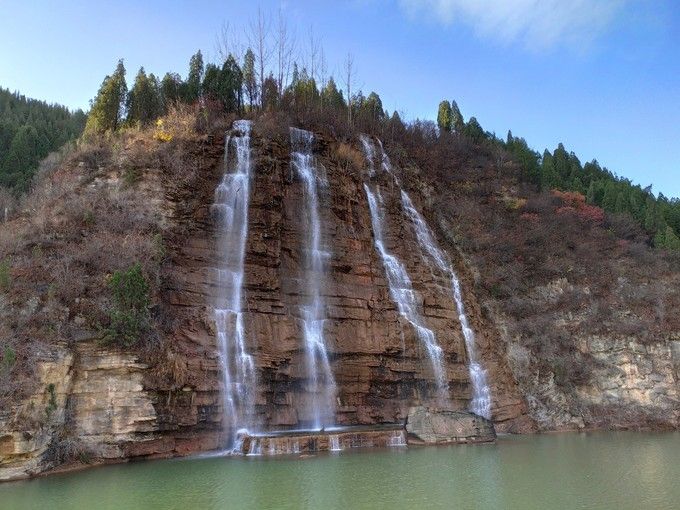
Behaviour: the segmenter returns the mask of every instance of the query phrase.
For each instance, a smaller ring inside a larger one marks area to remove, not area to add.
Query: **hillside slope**
[[[224,134],[234,118],[204,119],[185,109],[164,119],[158,128],[122,133],[83,144],[53,173],[45,177],[18,217],[0,227],[1,292],[0,339],[0,479],[30,475],[64,463],[103,462],[130,458],[178,455],[218,448],[224,441],[220,370],[210,303],[215,284],[215,220],[210,207],[224,168]],[[413,131],[385,141],[395,172],[436,233],[461,278],[464,299],[492,391],[492,417],[499,430],[514,432],[592,428],[677,427],[680,330],[677,316],[680,274],[676,259],[638,243],[623,242],[607,219],[584,212],[579,197],[537,191],[520,183],[513,163],[502,163],[482,145],[459,139],[445,143],[422,139]],[[386,175],[371,176],[358,136],[337,137],[321,126],[308,125],[315,131],[314,153],[329,185],[321,200],[325,239],[331,248],[329,282],[324,291],[329,317],[324,331],[338,388],[337,424],[399,423],[413,404],[433,402],[432,375],[412,329],[404,323],[390,297],[383,266],[375,250],[369,209],[362,187],[369,177],[382,190],[388,248],[403,261],[422,300],[425,319],[444,347],[451,407],[465,410],[471,398],[466,349],[446,276],[427,267],[419,254],[418,241],[399,208],[399,187]],[[291,169],[288,126],[300,124],[283,116],[256,117],[253,128],[253,176],[245,267],[245,326],[258,371],[257,411],[264,428],[295,428],[304,423],[305,381],[300,316],[304,233],[302,182]],[[105,341],[116,325],[116,285],[137,263],[149,287],[139,342]]]

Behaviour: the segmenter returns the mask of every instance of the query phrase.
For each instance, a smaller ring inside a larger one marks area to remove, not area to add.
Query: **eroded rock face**
[[[51,353],[39,365],[38,370],[39,386],[40,390],[18,405],[6,410],[0,410],[0,481],[26,477],[34,475],[59,464],[59,459],[50,450],[54,437],[66,422],[66,404],[72,388],[72,371],[74,356],[65,346],[55,346]]]
[[[445,352],[445,366],[450,398],[446,411],[432,412],[436,392],[431,366],[411,326],[402,319],[390,297],[382,263],[374,247],[369,208],[364,194],[365,170],[338,157],[341,142],[318,137],[313,148],[329,185],[320,196],[323,243],[330,253],[327,282],[322,291],[326,305],[325,338],[338,389],[336,423],[342,425],[408,424],[412,439],[426,443],[494,440],[494,427],[500,432],[534,431],[536,420],[543,429],[583,427],[583,403],[595,403],[601,408],[640,405],[678,425],[677,389],[680,338],[666,346],[639,345],[633,339],[585,338],[582,347],[602,362],[594,384],[577,389],[577,398],[559,392],[551,382],[551,375],[531,370],[531,354],[522,352],[505,331],[503,319],[474,295],[476,273],[460,252],[449,252],[461,281],[466,310],[476,335],[478,352],[491,386],[493,424],[466,412],[471,396],[467,356],[448,277],[433,270],[423,261],[414,231],[402,211],[399,190],[388,176],[377,177],[384,203],[385,245],[403,262],[422,302],[423,316]],[[58,348],[41,362],[39,390],[15,409],[0,411],[0,479],[28,476],[80,458],[95,462],[119,461],[130,458],[182,455],[223,447],[233,431],[223,429],[220,368],[211,308],[215,294],[216,224],[210,212],[216,186],[222,176],[223,140],[218,136],[185,144],[195,165],[196,178],[191,188],[163,177],[163,169],[148,169],[140,183],[166,226],[169,263],[158,300],[171,322],[163,336],[164,358],[147,360],[137,353],[104,347],[85,334]],[[255,129],[243,306],[248,350],[256,360],[258,380],[256,411],[261,430],[292,429],[309,425],[301,316],[304,293],[305,206],[303,186],[290,166],[287,142],[262,138]],[[419,196],[428,196],[413,183],[410,194],[420,209]],[[170,375],[159,366],[173,366]],[[31,420],[13,419],[28,414]],[[438,234],[448,229],[433,228]],[[526,353],[527,365],[520,363]]]
[[[492,422],[480,416],[467,412],[459,411],[428,409],[421,406],[410,408],[406,424],[406,429],[409,435],[408,439],[409,443],[418,444],[474,443],[483,442],[490,442],[496,440],[496,433]]]
[[[168,358],[145,363],[134,353],[107,348],[83,336],[66,348],[58,364],[67,376],[54,376],[58,410],[47,423],[37,424],[31,445],[16,439],[23,435],[9,424],[0,427],[2,462],[21,466],[17,472],[6,474],[5,478],[23,476],[84,457],[93,462],[119,461],[127,458],[180,455],[224,446],[233,431],[223,429],[220,368],[211,309],[215,293],[216,224],[210,210],[215,188],[223,173],[223,140],[218,136],[185,144],[195,164],[196,179],[190,189],[163,177],[163,169],[146,169],[141,184],[169,232],[166,242],[170,262],[159,299],[173,324],[163,342]],[[323,243],[330,253],[327,281],[322,291],[326,306],[325,339],[338,388],[336,421],[338,425],[369,425],[404,422],[412,405],[432,405],[437,395],[431,367],[411,325],[404,321],[391,299],[381,259],[375,251],[369,209],[364,192],[365,170],[338,158],[339,141],[317,138],[314,147],[320,172],[329,183],[320,196]],[[303,185],[291,168],[288,143],[263,138],[253,132],[253,169],[245,266],[244,314],[248,351],[254,355],[258,372],[256,411],[263,430],[305,427],[310,423],[300,307],[304,302],[305,203]],[[466,410],[471,394],[465,347],[447,275],[434,272],[422,259],[413,228],[402,213],[399,190],[387,175],[379,183],[385,207],[385,240],[388,249],[402,260],[422,301],[423,316],[444,350],[451,409]],[[485,357],[494,387],[493,415],[506,427],[524,431],[525,405],[502,359]],[[493,328],[487,327],[471,292],[465,292],[466,305],[482,351],[494,342]],[[160,377],[157,365],[172,363],[176,375]],[[64,444],[70,445],[66,456],[62,452]]]

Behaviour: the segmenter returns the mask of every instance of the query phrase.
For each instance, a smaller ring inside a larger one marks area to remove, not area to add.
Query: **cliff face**
[[[28,395],[0,413],[0,479],[28,476],[65,463],[111,461],[139,457],[180,455],[219,448],[231,432],[222,427],[221,377],[212,311],[215,293],[216,223],[210,208],[223,168],[223,140],[218,136],[186,139],[183,144],[186,178],[173,178],[166,159],[145,165],[134,187],[162,226],[166,257],[153,313],[163,318],[156,349],[118,349],[98,343],[94,330],[82,326],[39,356],[36,382]],[[337,386],[336,423],[343,425],[403,423],[413,405],[435,405],[432,369],[412,327],[401,317],[390,296],[383,265],[374,247],[370,213],[363,186],[369,176],[360,145],[317,136],[313,145],[319,169],[329,183],[320,196],[323,243],[330,251],[328,275],[322,289],[328,317],[323,329]],[[540,354],[516,339],[502,310],[479,289],[480,271],[450,233],[450,216],[442,209],[429,218],[440,243],[447,248],[461,281],[465,303],[483,366],[487,369],[492,396],[492,417],[498,431],[523,432],[568,428],[634,424],[635,417],[623,418],[630,403],[639,404],[672,426],[678,425],[677,387],[680,341],[641,345],[633,338],[580,336],[578,347],[600,361],[590,380],[567,395],[552,383],[556,374],[541,369]],[[303,185],[290,164],[290,148],[285,137],[262,136],[255,125],[252,143],[253,169],[245,263],[244,313],[248,349],[255,357],[258,381],[256,408],[259,423],[266,429],[296,428],[308,423],[301,308],[304,299],[305,201]],[[443,349],[451,409],[466,410],[471,397],[467,355],[449,279],[426,264],[412,227],[400,207],[400,189],[385,175],[374,178],[380,187],[385,211],[385,243],[404,264],[422,301],[425,320]],[[582,422],[586,402],[609,408],[620,419]],[[412,197],[421,210],[430,211],[433,190],[411,179]],[[102,184],[116,190],[123,184],[114,171]]]

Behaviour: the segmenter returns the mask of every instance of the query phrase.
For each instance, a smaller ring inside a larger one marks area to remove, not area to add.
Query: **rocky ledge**
[[[489,420],[475,414],[462,411],[444,410],[436,410],[418,406],[409,410],[406,426],[409,444],[436,444],[493,442],[497,438],[493,423]]]

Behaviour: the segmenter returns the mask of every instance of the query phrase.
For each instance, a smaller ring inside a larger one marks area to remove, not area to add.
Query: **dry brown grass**
[[[36,360],[48,352],[53,343],[73,342],[76,331],[88,330],[95,334],[108,321],[109,293],[107,281],[111,274],[139,262],[151,286],[152,298],[158,295],[162,257],[163,215],[156,207],[163,199],[162,188],[126,182],[123,175],[126,169],[140,169],[144,172],[159,172],[164,162],[161,149],[181,143],[181,137],[167,143],[154,140],[150,131],[127,130],[119,134],[83,142],[56,167],[43,173],[31,194],[22,201],[19,213],[12,221],[0,224],[0,259],[9,261],[11,283],[0,293],[0,352],[9,347],[16,355],[16,363],[0,372],[0,409],[20,400],[31,389]],[[169,127],[176,136],[196,136],[186,111],[180,110],[169,116]]]
[[[335,147],[334,156],[337,162],[347,171],[354,171],[359,172],[365,168],[366,160],[363,154],[353,146],[347,143],[341,142]]]

